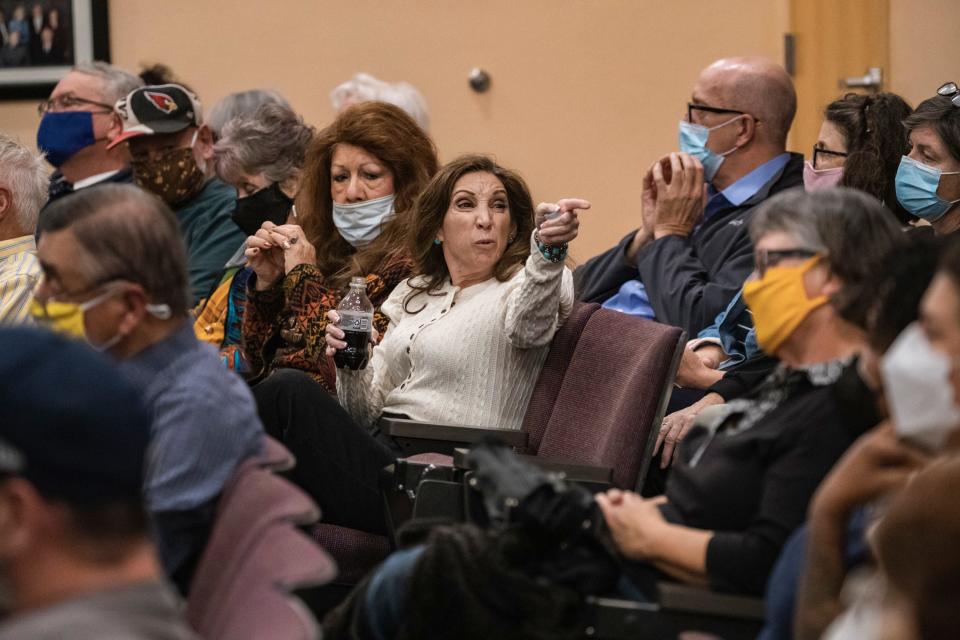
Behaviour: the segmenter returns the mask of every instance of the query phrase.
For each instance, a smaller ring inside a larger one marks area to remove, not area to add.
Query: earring
[[[435,238],[433,242],[434,244],[438,246],[442,244],[442,242],[439,238]]]
[[[516,233],[512,233],[508,238],[508,244],[513,242],[516,238]]]

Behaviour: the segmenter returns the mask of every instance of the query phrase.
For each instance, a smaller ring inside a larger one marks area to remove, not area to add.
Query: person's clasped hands
[[[672,152],[653,163],[646,173],[643,180],[642,213],[642,227],[640,232],[648,241],[671,235],[686,237],[702,222],[707,200],[707,184],[704,179],[704,170],[701,162],[689,154],[681,152]]]
[[[278,225],[266,220],[255,235],[247,237],[245,255],[248,264],[257,275],[256,289],[261,290],[269,288],[299,264],[316,264],[316,250],[307,239],[301,226],[293,224]]]
[[[594,497],[600,507],[614,543],[619,550],[625,557],[638,560],[654,558],[666,530],[667,523],[660,511],[659,506],[667,501],[665,496],[646,499],[633,492],[611,489],[605,493],[599,493]]]

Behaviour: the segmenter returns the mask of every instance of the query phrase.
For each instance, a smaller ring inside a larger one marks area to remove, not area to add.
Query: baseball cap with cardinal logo
[[[199,98],[192,92],[181,85],[173,84],[140,87],[116,102],[115,109],[123,123],[123,133],[108,145],[108,149],[134,137],[145,135],[158,135],[175,133],[192,126],[200,126],[202,119],[201,104]]]

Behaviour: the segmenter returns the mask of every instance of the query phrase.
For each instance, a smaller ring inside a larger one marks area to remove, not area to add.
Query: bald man
[[[742,343],[752,322],[739,296],[740,288],[753,269],[752,247],[747,231],[753,208],[779,191],[802,185],[803,155],[786,153],[786,138],[796,111],[796,96],[791,79],[783,68],[768,60],[756,58],[719,59],[702,71],[695,84],[685,119],[680,124],[680,151],[666,155],[651,166],[644,178],[640,229],[630,233],[615,247],[587,262],[575,271],[578,300],[603,303],[605,307],[684,328],[694,338],[730,305],[725,321],[743,332],[737,336]]]

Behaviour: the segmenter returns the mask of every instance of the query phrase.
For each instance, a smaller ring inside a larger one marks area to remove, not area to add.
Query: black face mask
[[[231,216],[232,220],[248,236],[254,235],[266,220],[278,225],[284,225],[294,202],[280,188],[278,183],[274,183],[270,186],[262,189],[247,197],[237,199],[235,209]]]

